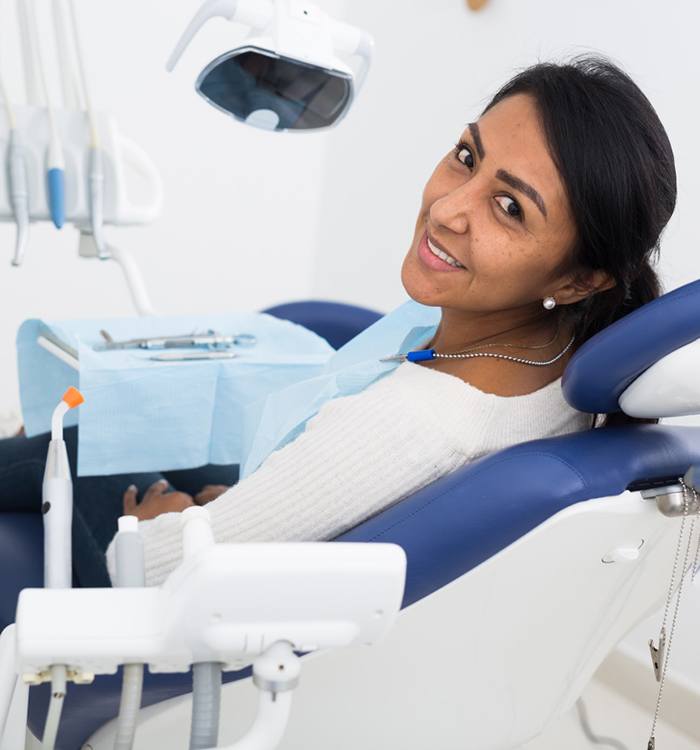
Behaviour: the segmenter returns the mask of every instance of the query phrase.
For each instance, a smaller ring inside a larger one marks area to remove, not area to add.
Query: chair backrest
[[[296,323],[310,329],[328,341],[336,350],[342,346],[363,330],[382,317],[382,313],[364,307],[327,301],[315,300],[307,300],[278,305],[264,310],[262,312]]]
[[[630,385],[646,371],[675,351],[700,339],[700,279],[675,289],[646,304],[612,324],[584,343],[571,358],[562,377],[562,389],[567,402],[581,411],[593,413],[612,413],[620,410],[620,400]],[[700,413],[700,378],[698,381],[695,411],[690,410],[685,413]],[[674,388],[672,383],[656,382],[659,388]],[[648,398],[655,398],[650,392]],[[670,414],[656,414],[662,417]]]

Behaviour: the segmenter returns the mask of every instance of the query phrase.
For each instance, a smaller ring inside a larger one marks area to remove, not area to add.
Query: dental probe
[[[18,130],[15,116],[7,90],[0,74],[0,90],[7,114],[9,129],[8,164],[9,194],[17,228],[14,255],[12,262],[13,266],[19,266],[23,260],[28,239],[29,229],[29,200],[27,174],[24,149],[22,145],[20,132]]]
[[[77,58],[80,81],[90,129],[89,166],[89,191],[90,227],[100,259],[106,259],[110,257],[103,230],[104,218],[104,174],[102,153],[96,119],[88,85],[81,39],[77,19],[74,0],[68,0],[69,12],[75,50]]]
[[[196,361],[207,360],[224,360],[236,358],[240,355],[234,352],[210,351],[202,352],[168,352],[148,357],[151,361],[164,362]]]
[[[33,0],[25,0],[27,9],[28,21],[32,47],[37,57],[41,83],[46,103],[50,129],[49,146],[47,153],[47,176],[49,207],[51,218],[57,229],[61,229],[65,221],[65,159],[56,121],[54,108],[49,93],[46,65],[39,40],[39,29]]]

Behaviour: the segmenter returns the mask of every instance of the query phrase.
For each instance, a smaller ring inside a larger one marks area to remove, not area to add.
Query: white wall
[[[497,88],[517,67],[592,49],[608,54],[631,73],[655,106],[667,128],[675,150],[679,181],[679,205],[665,237],[660,270],[668,290],[700,276],[695,200],[700,198],[696,47],[700,8],[696,3],[659,4],[657,0],[585,0],[494,0],[478,15],[467,11],[465,0],[352,0],[318,0],[323,7],[369,29],[377,39],[376,58],[364,92],[342,126],[326,135],[282,137],[237,126],[201,102],[191,90],[196,71],[235,37],[232,26],[214,22],[172,77],[162,70],[171,45],[198,2],[151,0],[126,3],[78,0],[83,27],[90,35],[86,45],[97,106],[116,112],[124,131],[153,156],[165,179],[167,200],[162,220],[146,228],[111,231],[111,238],[136,252],[157,305],[165,313],[259,307],[307,295],[349,301],[389,310],[405,299],[398,272],[411,238],[422,187],[433,166]],[[13,339],[19,322],[29,316],[59,318],[131,314],[130,303],[117,269],[106,263],[77,260],[74,232],[36,226],[25,266],[20,271],[9,267],[14,231],[0,225],[0,335],[2,408],[17,403]],[[18,80],[16,33],[7,0],[0,17],[2,66],[13,88]],[[689,663],[690,642],[674,651],[675,663]],[[687,611],[697,624],[700,611],[692,604]],[[643,656],[645,645],[637,639],[632,646]]]

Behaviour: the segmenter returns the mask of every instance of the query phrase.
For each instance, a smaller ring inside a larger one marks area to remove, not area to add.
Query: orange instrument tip
[[[74,387],[70,386],[67,390],[63,395],[62,399],[71,409],[78,406],[84,402],[84,398],[80,391]]]

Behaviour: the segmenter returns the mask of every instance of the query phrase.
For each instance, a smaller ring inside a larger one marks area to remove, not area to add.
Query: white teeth
[[[458,268],[464,268],[464,266],[446,253],[437,247],[427,237],[427,243],[429,248],[431,252],[439,258],[451,265]]]

